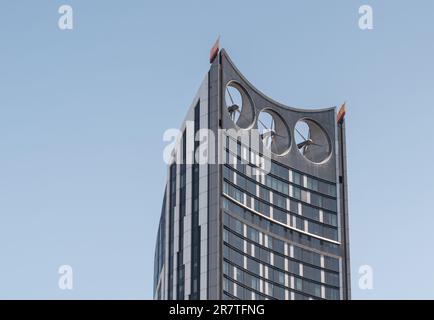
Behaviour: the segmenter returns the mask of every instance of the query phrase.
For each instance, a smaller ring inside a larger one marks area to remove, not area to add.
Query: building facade
[[[225,51],[221,50],[212,61],[210,69],[201,85],[182,125],[168,164],[167,180],[155,250],[154,299],[350,299],[350,272],[345,143],[345,122],[342,111],[338,115],[335,107],[324,109],[301,109],[282,105],[266,96],[252,85],[238,70]]]

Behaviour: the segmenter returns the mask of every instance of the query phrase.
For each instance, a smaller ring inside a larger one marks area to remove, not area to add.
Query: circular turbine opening
[[[317,123],[312,120],[308,119],[303,119],[298,121],[296,125],[294,134],[297,147],[300,153],[304,157],[308,160],[315,163],[321,163],[325,161],[330,156],[331,152],[331,145],[329,137],[326,133]]]
[[[240,128],[245,129],[249,128],[252,124],[254,120],[254,113],[253,104],[250,97],[246,91],[242,86],[235,82],[231,82],[226,86],[225,95],[225,102],[227,110],[232,121]]]
[[[283,119],[275,112],[267,109],[260,112],[258,118],[258,130],[262,141],[265,148],[270,149],[273,154],[282,155],[288,151],[290,147],[291,142],[290,138],[290,134],[287,126]]]

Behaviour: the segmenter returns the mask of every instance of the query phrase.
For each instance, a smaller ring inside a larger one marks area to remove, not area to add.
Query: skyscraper
[[[337,113],[335,107],[324,109],[302,109],[285,106],[269,98],[248,82],[236,67],[225,51],[214,48],[211,54],[211,66],[187,114],[168,160],[168,174],[155,251],[154,299],[350,299],[350,279],[344,107]]]

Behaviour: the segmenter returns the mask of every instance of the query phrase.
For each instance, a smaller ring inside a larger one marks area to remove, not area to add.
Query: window
[[[319,221],[319,210],[308,205],[304,205],[303,203],[302,208],[303,216],[305,216],[305,217]]]
[[[323,215],[324,219],[324,223],[327,224],[334,226],[337,226],[337,215],[332,213],[324,212]]]
[[[303,276],[309,279],[320,282],[321,280],[321,272],[319,269],[304,265],[303,268]]]
[[[241,286],[237,284],[236,285],[236,296],[240,299],[244,299],[244,297],[245,289]]]
[[[295,293],[294,295],[294,299],[297,300],[308,300],[310,299],[306,296],[301,294]]]
[[[299,200],[301,199],[301,192],[299,188],[295,187],[293,187],[292,190],[293,192],[292,197]]]
[[[237,174],[237,178],[236,182],[237,186],[239,186],[242,190],[246,189],[246,179],[242,176],[239,174]]]
[[[244,256],[241,254],[235,251],[236,250],[229,249],[229,257],[230,261],[231,261],[236,265],[242,267],[244,264]]]
[[[251,280],[250,287],[255,290],[259,291],[260,287],[259,283],[260,281],[259,279],[253,276],[251,276]]]
[[[289,185],[287,183],[280,181],[279,182],[279,187],[278,191],[279,191],[284,194],[288,194],[289,190]]]
[[[236,280],[239,282],[244,282],[244,272],[241,270],[237,268],[236,269]]]
[[[228,195],[239,202],[243,203],[244,199],[244,193],[239,190],[238,189],[234,187],[229,185],[228,188]]]
[[[312,179],[311,178],[312,182],[312,187],[311,185],[312,190],[318,191],[319,187],[319,185],[318,180]]]
[[[266,185],[271,188],[279,192],[284,194],[288,194],[289,187],[288,183],[284,182],[269,175],[267,175],[265,181]]]
[[[247,269],[252,272],[258,274],[259,274],[259,263],[256,261],[250,258],[247,258]]]
[[[276,286],[274,286],[273,295],[274,297],[278,299],[283,300],[285,299],[285,291],[282,287]]]
[[[322,202],[322,206],[323,204],[324,208],[332,211],[337,211],[337,203],[335,199],[331,199],[329,198],[323,197]]]
[[[336,197],[336,186],[334,185],[329,184],[328,187],[328,194],[331,196]]]
[[[294,246],[294,258],[309,264],[314,264],[312,265],[320,266],[320,255],[314,252],[306,250],[296,246]]]
[[[266,282],[266,284],[268,287],[268,293],[269,295],[273,295],[274,289],[274,285],[268,282]]]
[[[229,248],[227,246],[223,246],[223,257],[227,259],[231,258],[230,257]]]
[[[286,180],[289,176],[289,170],[282,166],[274,162],[272,162],[271,165],[271,173]]]
[[[339,287],[339,275],[335,273],[325,272],[325,280],[326,284],[327,284]]]
[[[287,216],[286,212],[283,211],[275,208],[273,210],[273,219],[282,223],[286,224],[287,222]]]
[[[229,292],[229,280],[227,278],[223,278],[223,290],[226,290],[224,291]]]
[[[243,234],[243,225],[240,221],[229,216],[228,215],[229,219],[229,228],[234,231],[240,234]]]
[[[307,177],[307,188],[312,190],[317,191],[319,190],[319,184],[318,180],[314,179],[310,177]]]
[[[283,272],[276,270],[274,270],[275,274],[274,275],[274,280],[280,284],[283,285],[285,285],[285,276]]]
[[[255,210],[269,217],[270,213],[270,206],[260,201],[256,201],[257,205],[258,203],[258,208]]]
[[[274,266],[280,269],[284,269],[284,258],[282,256],[275,254],[274,255]]]
[[[273,242],[274,238],[272,236],[268,236],[268,248],[273,249]]]
[[[250,209],[252,209],[258,212],[259,212],[259,201],[256,199],[252,197],[253,201],[253,208]]]
[[[268,189],[261,187],[260,188],[260,198],[268,202],[270,201],[270,191]]]
[[[321,181],[319,181],[318,184],[318,191],[324,194],[328,195],[332,197],[336,197],[336,185],[334,184],[329,183]]]
[[[270,263],[270,254],[268,250],[260,248],[260,252],[259,257],[260,260],[266,263]]]
[[[234,229],[237,233],[242,234],[243,234],[243,224],[238,220],[234,219]]]
[[[321,196],[317,194],[311,194],[311,204],[316,206],[321,207],[323,206],[322,200],[322,196]]]
[[[256,229],[249,227],[248,228],[248,238],[253,241],[257,243],[259,243],[259,231],[256,230]]]
[[[326,287],[325,292],[326,299],[334,300],[338,300],[339,298],[339,290],[337,289]]]
[[[229,187],[228,183],[224,182],[223,185],[223,193],[225,194],[229,194]]]
[[[273,238],[272,245],[273,250],[279,253],[283,254],[284,250],[284,242],[276,238]],[[269,239],[271,238],[270,236]]]
[[[256,195],[256,184],[253,182],[247,179],[246,182],[246,189],[250,194],[255,195]]]
[[[299,275],[300,271],[300,264],[298,262],[290,261],[289,262],[289,271],[294,274]]]
[[[293,172],[292,178],[292,182],[298,185],[301,185],[301,175],[298,173],[294,171]]]
[[[232,160],[232,157],[229,151],[227,149],[226,152],[226,156],[225,163],[227,164],[231,164]]]
[[[337,229],[331,227],[325,226],[323,226],[324,234],[325,237],[330,239],[337,240],[338,240],[338,234]]]
[[[313,283],[309,281],[304,280],[303,283],[303,287],[305,292],[309,294],[314,296],[321,297],[321,286],[318,284]]]
[[[224,166],[223,169],[223,174],[224,178],[225,178],[230,181],[233,182],[233,174],[232,172],[228,167]]]
[[[314,295],[318,297],[321,297],[321,288],[319,284],[313,284],[314,286]]]
[[[339,260],[335,258],[327,256],[325,256],[324,259],[325,264],[325,268],[338,272],[339,270]]]
[[[198,197],[196,197],[192,199],[193,205],[192,211],[197,212],[199,208],[198,209],[199,205],[199,201]]]
[[[273,194],[273,203],[279,207],[285,209],[286,209],[286,198],[278,194]]]
[[[303,249],[302,254],[302,260],[308,263],[318,266],[320,266],[320,255],[314,252],[306,250]]]
[[[299,213],[298,206],[298,202],[291,200],[290,203],[290,211],[293,213],[297,214]]]
[[[228,232],[227,230],[223,230],[223,239],[226,243],[227,242],[229,241]]]
[[[245,250],[244,249],[244,240],[241,238],[231,233],[229,236],[229,244],[241,251]]]
[[[302,279],[298,278],[296,278],[295,281],[295,288],[296,290],[300,290],[301,291],[303,287],[303,284]]]
[[[300,230],[304,231],[304,220],[298,217],[294,217],[296,218],[296,228]]]
[[[309,233],[311,233],[320,236],[326,236],[323,233],[323,227],[321,225],[314,222],[310,222],[309,220],[308,225],[308,229]]]
[[[227,262],[223,262],[223,272],[225,275],[229,275],[229,264]]]

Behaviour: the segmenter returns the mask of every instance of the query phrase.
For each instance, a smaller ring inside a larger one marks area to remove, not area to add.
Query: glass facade
[[[252,172],[257,172],[258,168],[249,163],[245,163],[240,157],[227,149],[227,158],[236,160],[224,166],[223,171],[223,194],[235,200],[240,204],[246,206],[259,214],[264,215],[289,227],[305,233],[338,242],[337,209],[337,197],[322,193],[308,188],[308,183],[304,184],[300,181],[315,181],[316,186],[322,185],[322,190],[332,193],[337,191],[335,184],[315,179],[291,170],[272,161],[271,172],[265,176],[253,175]],[[294,179],[290,182],[289,177],[299,177]],[[281,176],[286,176],[287,180],[285,181]],[[275,176],[274,173],[278,173],[279,177]]]
[[[339,267],[340,261],[337,210],[336,184],[318,179],[296,171],[272,161],[270,173],[264,175],[252,174],[260,172],[258,167],[242,158],[239,153],[244,147],[237,141],[238,146],[235,153],[226,148],[226,159],[230,161],[222,167],[223,223],[223,297],[229,299],[340,299]],[[256,154],[250,149],[248,153],[255,159]],[[227,147],[232,143],[227,136]]]
[[[154,292],[156,292],[156,298],[161,300],[161,288],[159,288],[158,284],[162,270],[164,265],[165,251],[165,231],[166,225],[165,221],[166,203],[166,194],[164,194],[163,203],[157,236],[154,260]]]

